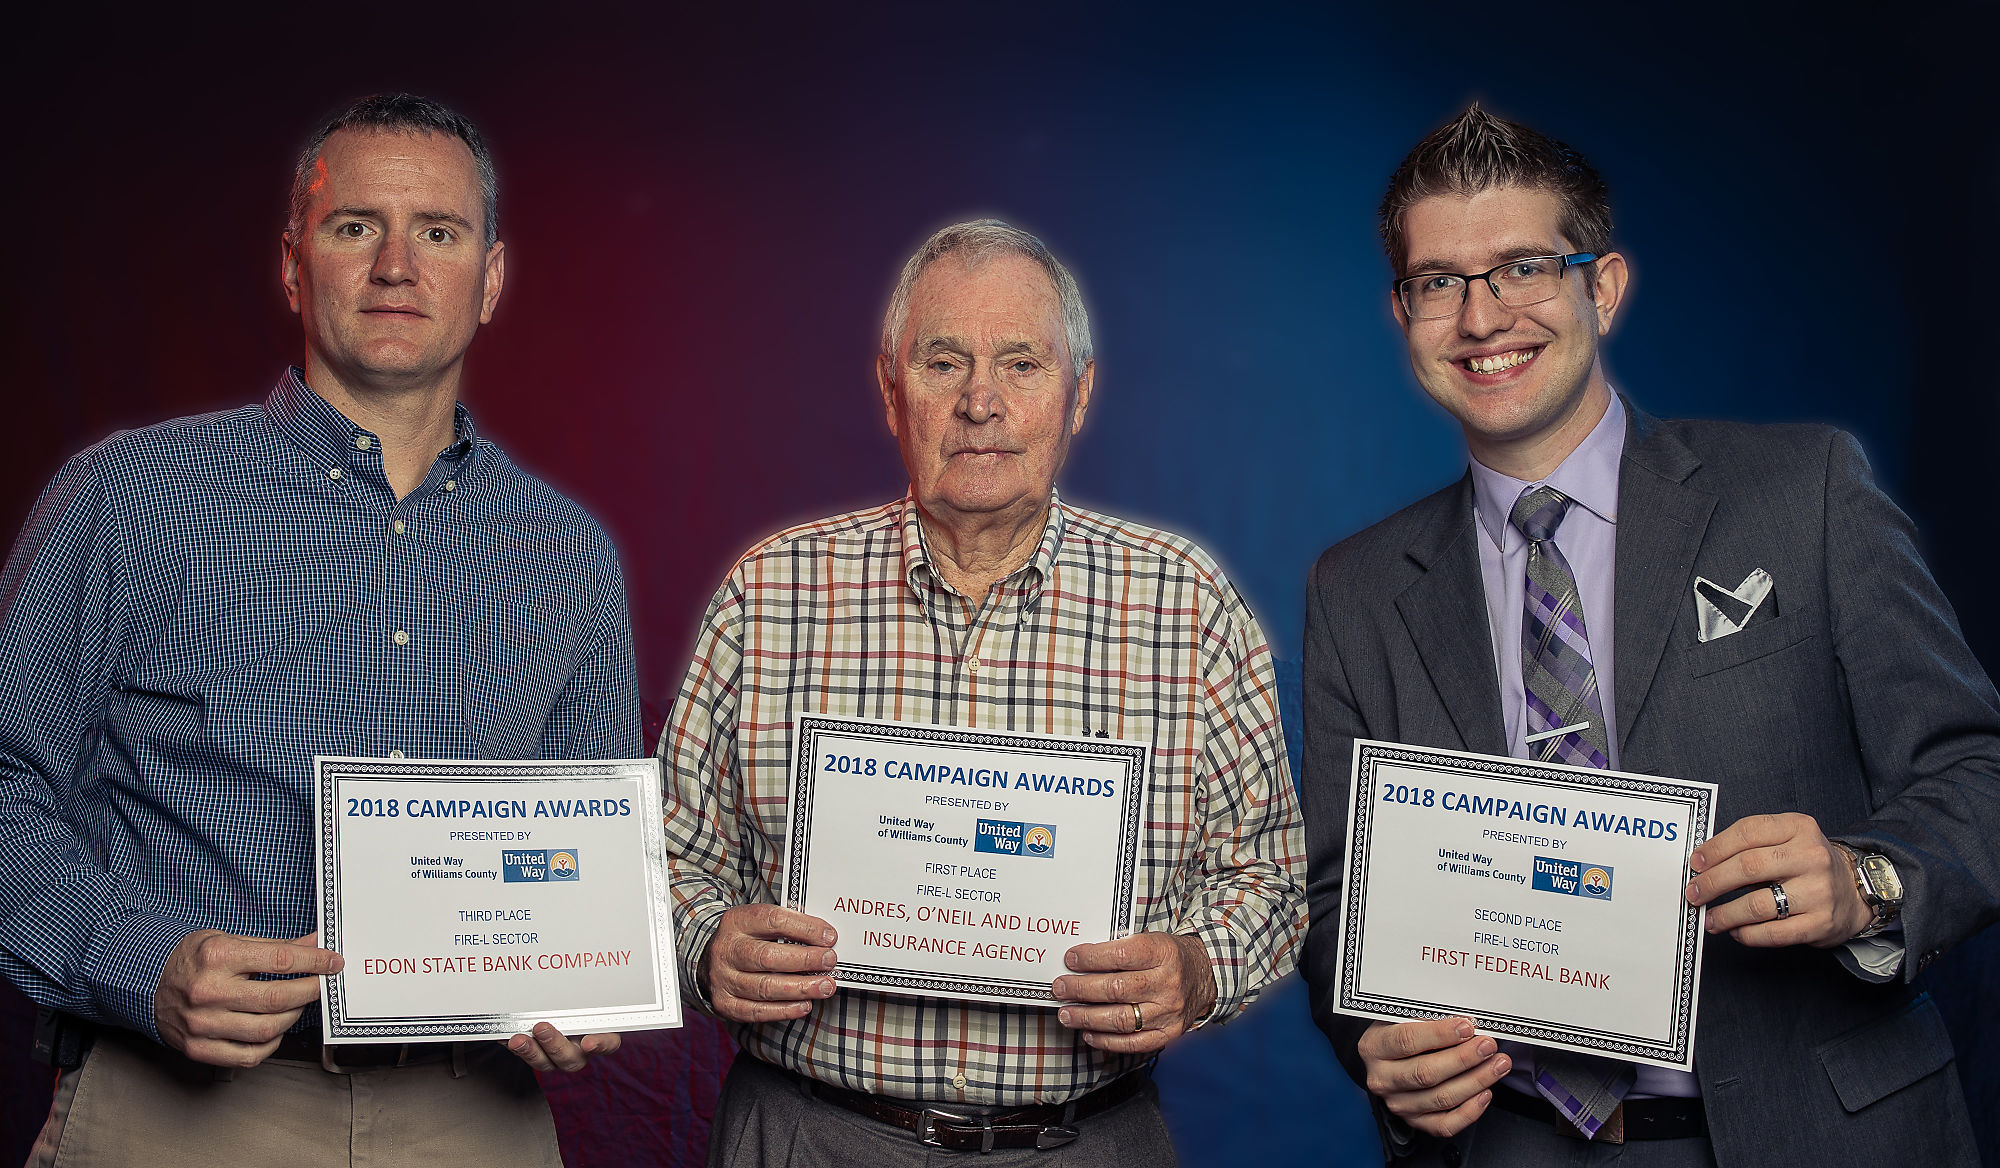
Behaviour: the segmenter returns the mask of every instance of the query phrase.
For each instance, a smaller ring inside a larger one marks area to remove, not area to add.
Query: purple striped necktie
[[[1526,696],[1526,738],[1530,757],[1537,761],[1603,768],[1609,767],[1608,736],[1582,608],[1574,575],[1552,538],[1572,500],[1547,485],[1526,489],[1511,510],[1510,521],[1528,540],[1522,635],[1522,659]],[[1593,1138],[1635,1082],[1635,1069],[1630,1063],[1567,1051],[1537,1051],[1535,1087],[1585,1135]]]

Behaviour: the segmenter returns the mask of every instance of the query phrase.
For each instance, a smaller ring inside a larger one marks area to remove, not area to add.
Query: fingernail
[[[1511,1072],[1512,1068],[1511,1058],[1503,1055],[1497,1060],[1496,1067],[1497,1071],[1503,1076]]]
[[[1696,901],[1700,893],[1699,881],[1691,881],[1687,886],[1685,893],[1686,897],[1691,903]]]
[[[1066,979],[1059,978],[1055,980],[1052,988],[1055,995],[1059,998],[1069,998],[1069,994]]]
[[[1071,1010],[1067,1008],[1059,1009],[1058,1015],[1059,1021],[1063,1026],[1071,1026],[1073,1018]]]
[[[1477,1048],[1478,1052],[1481,1057],[1485,1057],[1494,1054],[1497,1050],[1497,1041],[1489,1037],[1482,1039]]]
[[[1706,862],[1702,854],[1698,850],[1690,855],[1689,866],[1693,871],[1698,872],[1705,870]]]
[[[836,989],[836,985],[834,981],[830,979],[825,979],[820,984],[819,991],[821,997],[831,997]]]
[[[821,934],[822,944],[826,946],[831,946],[835,940],[835,934],[833,930],[829,928],[823,929]]]
[[[517,1035],[515,1038],[509,1040],[509,1049],[517,1053],[524,1052],[529,1046],[528,1040]]]
[[[828,949],[823,959],[823,968],[832,969],[837,965],[838,961],[837,955],[833,950]]]
[[[1469,1020],[1460,1020],[1456,1027],[1456,1033],[1459,1038],[1463,1039],[1471,1037],[1475,1029]]]

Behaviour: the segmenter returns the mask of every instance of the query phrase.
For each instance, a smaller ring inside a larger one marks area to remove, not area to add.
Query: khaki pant
[[[254,1069],[230,1071],[199,1065],[130,1032],[102,1030],[81,1067],[62,1074],[50,1115],[28,1160],[29,1168],[92,1168],[137,1165],[166,1168],[285,1164],[288,1168],[380,1168],[451,1163],[561,1168],[550,1111],[531,1070],[497,1044],[469,1044],[463,1057],[413,1066],[376,1068],[338,1075],[304,1062],[269,1060]]]

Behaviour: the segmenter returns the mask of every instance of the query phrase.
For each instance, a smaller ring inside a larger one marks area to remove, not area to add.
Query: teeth
[[[1495,373],[1518,366],[1533,358],[1538,350],[1514,350],[1504,354],[1468,358],[1465,362],[1466,366],[1473,371],[1483,373]]]

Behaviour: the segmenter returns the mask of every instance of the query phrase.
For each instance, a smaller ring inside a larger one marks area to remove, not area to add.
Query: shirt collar
[[[1510,511],[1524,489],[1545,483],[1614,526],[1617,521],[1618,478],[1626,431],[1626,411],[1619,396],[1614,392],[1604,415],[1587,436],[1548,476],[1536,483],[1520,480],[1486,467],[1476,459],[1471,460],[1476,512],[1481,526],[1495,546],[1505,550]]]
[[[1005,579],[1021,581],[1020,595],[1022,604],[1031,605],[1038,601],[1055,561],[1066,527],[1066,512],[1057,491],[1051,486],[1049,513],[1040,542],[1030,560]],[[900,522],[902,537],[902,559],[906,584],[919,599],[926,602],[930,589],[942,579],[932,566],[920,519],[920,512],[912,492],[904,501]]]
[[[302,368],[289,367],[266,400],[264,409],[280,431],[324,469],[347,466],[357,450],[367,448],[356,444],[365,437],[372,446],[377,437],[344,416],[308,386]],[[471,470],[479,443],[470,413],[461,401],[454,406],[454,439],[438,457],[463,464],[457,472],[461,475]]]

